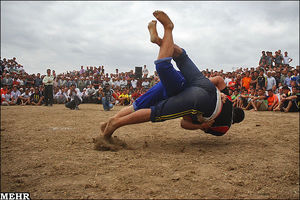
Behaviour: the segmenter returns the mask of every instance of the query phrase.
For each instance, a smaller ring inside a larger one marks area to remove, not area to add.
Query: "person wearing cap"
[[[52,74],[51,76],[51,69],[47,69],[47,74],[43,79],[43,81],[42,81],[45,86],[44,95],[45,106],[48,106],[49,103],[51,107],[53,104],[53,84],[54,78]]]

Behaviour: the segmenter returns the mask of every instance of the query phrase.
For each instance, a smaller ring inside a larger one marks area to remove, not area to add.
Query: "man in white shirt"
[[[95,93],[96,95],[96,90],[93,86],[92,83],[90,86],[89,84],[89,88],[88,88],[85,93],[85,97],[84,101],[88,103],[94,103],[93,100],[94,102]]]
[[[43,81],[42,81],[45,86],[44,97],[45,95],[44,101],[45,99],[45,106],[48,106],[49,102],[51,107],[53,103],[53,89],[54,77],[55,76],[51,75],[51,69],[47,69],[47,74],[43,79]]]
[[[272,89],[275,84],[276,87],[276,81],[274,77],[272,76],[271,75],[271,71],[268,71],[267,74],[267,84],[266,91]]]
[[[66,103],[65,106],[70,109],[72,110],[76,109],[74,110],[79,110],[78,104],[79,105],[82,101],[82,95],[79,89],[80,88],[76,88],[75,84],[72,84],[70,88],[67,93],[69,102]]]
[[[127,80],[126,82],[125,77],[123,77],[123,78],[120,82],[120,86],[122,90],[124,88],[127,87]]]
[[[144,65],[144,67],[142,71],[144,79],[145,77],[146,79],[149,73],[148,68],[147,70],[146,65]]]
[[[131,84],[134,90],[135,88],[136,90],[137,84],[137,80],[133,78],[131,80]]]
[[[64,88],[60,89],[59,90],[55,95],[54,98],[58,104],[65,104],[67,100],[67,94]]]
[[[293,59],[288,56],[288,52],[283,53],[285,54],[283,58],[283,63],[285,66],[289,66],[289,63],[292,62]]]
[[[145,80],[142,82],[142,87],[148,89],[149,88],[149,84],[150,84],[148,80],[147,79],[143,79]]]
[[[19,98],[21,95],[21,93],[18,89],[16,85],[13,87],[13,91],[11,93],[11,100],[13,103],[14,104],[19,104],[20,102],[20,98]]]
[[[30,96],[32,95],[29,94],[29,90],[30,89],[26,88],[24,93],[19,97],[21,101],[21,105],[23,106],[29,104],[30,104]]]
[[[232,78],[231,80],[231,74],[229,71],[226,75],[226,76],[224,80],[224,81],[226,84],[227,87],[230,81],[231,83]]]

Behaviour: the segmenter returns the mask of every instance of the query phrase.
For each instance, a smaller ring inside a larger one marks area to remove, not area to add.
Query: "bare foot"
[[[159,37],[157,31],[156,26],[157,22],[156,20],[152,20],[152,21],[148,23],[148,28],[150,35],[150,40],[151,42],[156,44],[160,46],[162,41]]]
[[[101,132],[104,133],[105,127],[106,129],[107,122],[102,122],[100,125]]]
[[[170,19],[167,14],[162,11],[158,11],[158,10],[154,12],[153,13],[154,17],[163,25],[165,29],[170,29],[171,31],[174,27],[174,25]]]
[[[106,139],[110,138],[113,133],[117,128],[114,122],[115,118],[110,118],[108,122],[107,123],[106,127],[103,133],[103,135]]]

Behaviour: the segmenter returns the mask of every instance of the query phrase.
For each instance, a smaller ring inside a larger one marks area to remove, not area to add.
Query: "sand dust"
[[[101,136],[99,136],[93,139],[94,144],[94,148],[95,150],[104,151],[117,151],[123,149],[130,149],[132,148],[128,148],[127,144],[123,141],[117,138],[117,136],[114,136],[108,139]]]
[[[234,124],[226,135],[219,137],[212,136],[199,131],[191,131],[180,128],[180,118],[160,123],[147,123],[122,127],[115,132],[114,143],[102,143],[97,138],[100,134],[100,123],[112,116],[123,107],[116,106],[112,111],[104,112],[101,105],[89,104],[82,104],[79,110],[70,110],[61,105],[54,105],[50,107],[13,106],[1,107],[1,192],[30,192],[31,199],[118,199],[123,198],[130,199],[135,198],[144,199],[148,198],[163,199],[169,198],[206,199],[299,199],[299,113],[246,112],[245,121],[241,124]],[[92,138],[98,141],[96,146]],[[95,147],[103,150],[95,150]]]

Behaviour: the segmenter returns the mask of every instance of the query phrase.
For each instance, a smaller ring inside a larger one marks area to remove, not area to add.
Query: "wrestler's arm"
[[[188,130],[193,130],[200,129],[204,131],[209,129],[208,128],[214,123],[214,120],[209,121],[204,123],[198,124],[196,124],[192,123],[192,118],[189,116],[183,116],[183,119],[181,121],[181,127]]]
[[[196,124],[192,123],[192,118],[189,116],[184,116],[182,120],[181,121],[181,127],[188,130],[193,130],[200,129],[204,131],[211,127],[214,121],[212,120],[213,121],[204,122],[200,124]],[[226,84],[221,76],[215,76],[208,79],[220,90],[224,90],[226,88]],[[225,102],[227,97],[226,96],[225,94],[221,93],[222,100],[223,104]]]
[[[208,79],[221,91],[226,88],[226,84],[224,80],[221,76],[214,76],[216,77],[212,77]]]

